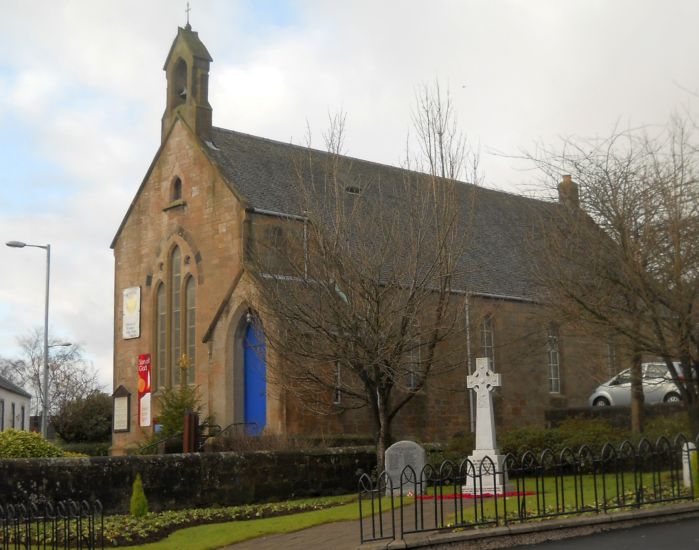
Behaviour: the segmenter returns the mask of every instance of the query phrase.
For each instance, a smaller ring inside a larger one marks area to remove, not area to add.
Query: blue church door
[[[244,344],[244,418],[246,424],[246,435],[260,435],[266,423],[266,350],[264,334],[261,329],[249,324],[246,330]]]

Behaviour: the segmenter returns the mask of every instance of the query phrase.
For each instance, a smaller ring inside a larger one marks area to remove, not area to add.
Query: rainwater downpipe
[[[470,317],[470,307],[469,296],[467,294],[465,304],[465,315],[467,355],[467,367],[468,375],[471,375],[473,371],[472,367],[471,346]],[[475,433],[475,404],[471,394],[473,394],[472,390],[467,390],[469,398],[469,406],[470,412],[469,416],[470,420],[470,427],[471,433]]]

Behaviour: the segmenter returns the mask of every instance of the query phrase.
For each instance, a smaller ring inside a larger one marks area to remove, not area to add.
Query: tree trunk
[[[643,433],[645,420],[644,409],[644,400],[642,372],[642,358],[638,350],[634,350],[630,372],[631,378],[631,429],[633,434],[636,435]]]
[[[376,447],[377,473],[379,474],[385,470],[385,454],[386,450],[391,443],[391,438],[390,421],[388,417],[384,403],[380,400],[375,410],[375,441]]]

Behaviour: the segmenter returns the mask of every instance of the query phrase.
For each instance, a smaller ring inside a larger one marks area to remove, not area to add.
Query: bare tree
[[[642,390],[640,369],[642,356],[659,357],[665,362],[678,388],[695,433],[699,431],[699,238],[699,151],[691,123],[676,116],[660,131],[653,135],[641,130],[614,132],[607,140],[566,140],[560,150],[543,149],[533,158],[548,175],[570,174],[579,187],[579,196],[571,179],[564,180],[559,190],[569,208],[562,208],[557,230],[549,232],[542,253],[561,260],[542,263],[547,269],[540,272],[540,280],[549,293],[549,303],[556,305],[560,314],[570,320],[583,320],[605,330],[623,344],[632,363],[634,404],[634,429],[642,429]],[[676,368],[674,361],[680,361],[681,368]]]
[[[49,370],[49,413],[54,414],[67,402],[80,398],[84,398],[101,389],[97,380],[95,367],[84,359],[81,346],[74,344],[67,346],[59,346],[60,340],[50,339]],[[43,409],[43,372],[44,368],[43,351],[43,331],[39,328],[17,339],[21,349],[21,356],[12,362],[13,379],[31,393],[35,413],[39,414]]]
[[[456,345],[442,346],[452,333],[463,328],[463,289],[455,290],[463,275],[460,261],[468,245],[471,228],[466,226],[475,191],[457,181],[466,167],[463,138],[457,133],[450,101],[436,89],[419,94],[415,120],[423,154],[406,162],[424,172],[414,172],[388,167],[370,169],[341,155],[345,118],[341,115],[332,117],[330,131],[324,136],[328,153],[309,148],[294,161],[300,217],[289,219],[258,241],[250,262],[259,282],[258,308],[264,321],[267,343],[279,366],[271,381],[317,413],[336,413],[347,409],[368,408],[373,424],[379,469],[383,468],[384,452],[392,440],[391,423],[408,402],[429,383],[465,363],[465,350]],[[262,224],[256,234],[265,232]]]

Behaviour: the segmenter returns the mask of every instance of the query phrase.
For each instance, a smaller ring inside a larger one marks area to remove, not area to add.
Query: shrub
[[[588,446],[593,452],[599,452],[606,442],[616,443],[621,441],[630,437],[630,432],[616,428],[606,421],[599,419],[583,419],[576,418],[564,420],[554,432],[557,440],[554,446],[557,451],[567,447],[575,452],[584,445]]]
[[[504,432],[499,442],[500,449],[503,454],[511,453],[516,455],[520,455],[527,451],[538,453],[547,448],[554,448],[558,446],[559,436],[557,430],[547,429],[539,427],[525,427]]]
[[[501,452],[520,455],[527,451],[538,454],[545,449],[551,449],[555,454],[567,447],[575,452],[584,445],[588,446],[593,452],[599,452],[604,444],[608,442],[616,444],[631,436],[628,432],[615,428],[605,420],[591,419],[570,419],[563,422],[556,428],[528,427],[508,431],[503,434],[500,443]]]
[[[62,442],[58,443],[59,447],[66,452],[89,456],[108,456],[111,444],[110,440],[105,442],[68,443]]]
[[[177,433],[182,432],[185,412],[189,411],[200,414],[202,409],[197,393],[198,387],[189,386],[186,382],[187,378],[187,371],[189,367],[189,358],[184,354],[178,362],[180,370],[180,378],[181,382],[178,387],[174,386],[165,390],[160,398],[160,412],[158,416],[158,421],[162,427],[162,432],[158,435],[158,439],[169,437]]]
[[[686,413],[676,413],[669,415],[660,417],[660,416],[650,419],[646,423],[645,430],[643,435],[653,443],[655,443],[659,437],[663,436],[667,438],[672,442],[677,435],[681,433],[688,437],[692,436],[688,418]]]
[[[4,459],[13,458],[47,458],[68,456],[62,449],[61,449],[44,439],[41,434],[34,432],[28,432],[11,429],[6,431],[0,432],[0,458]]]
[[[51,419],[57,433],[63,441],[69,443],[102,442],[109,440],[111,436],[112,420],[112,398],[106,394],[100,392],[96,392],[86,397],[77,399],[64,403],[56,416]]]
[[[139,518],[148,514],[148,502],[143,488],[141,476],[137,474],[132,487],[132,493],[130,501],[130,515]]]

